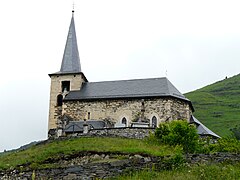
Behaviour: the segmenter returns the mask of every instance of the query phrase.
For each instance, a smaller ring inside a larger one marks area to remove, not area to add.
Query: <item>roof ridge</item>
[[[179,95],[180,94],[185,97],[172,83],[166,78],[167,80],[167,87],[169,92],[173,94],[178,94]],[[172,87],[178,92],[176,93],[171,91],[169,91],[173,89],[169,87],[171,86]]]
[[[157,78],[148,78],[134,79],[119,80],[111,80],[107,81],[109,80],[103,81],[89,82],[87,83],[101,83],[110,82],[114,82],[129,81],[133,81],[142,80],[146,80],[161,79],[168,79],[165,77],[161,77]]]

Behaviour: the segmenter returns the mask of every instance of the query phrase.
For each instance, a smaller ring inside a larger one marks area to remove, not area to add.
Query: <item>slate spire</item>
[[[71,22],[70,24],[68,34],[66,43],[63,57],[61,67],[60,72],[65,73],[74,73],[81,72],[81,68],[79,55],[77,41],[75,28],[74,17],[74,11],[73,9],[72,14]]]

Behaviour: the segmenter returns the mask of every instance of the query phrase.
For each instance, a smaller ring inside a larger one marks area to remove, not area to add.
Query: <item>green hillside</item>
[[[4,153],[0,154],[0,179],[85,179],[85,177],[91,177],[91,179],[106,179],[104,178],[124,180],[133,179],[145,180],[152,179],[164,179],[168,180],[173,179],[183,180],[192,179],[239,179],[240,175],[240,165],[239,160],[240,142],[234,139],[221,139],[215,144],[206,144],[198,147],[199,155],[195,154],[187,161],[185,154],[180,146],[171,146],[161,143],[152,136],[150,138],[142,140],[111,137],[93,137],[69,138],[47,141],[43,141],[26,149]],[[211,154],[202,155],[202,153],[211,148]],[[204,158],[202,162],[200,158]]]
[[[61,140],[57,140],[43,143],[38,145],[33,146],[25,150],[15,151],[7,153],[0,154],[0,172],[4,169],[15,168],[21,165],[25,165],[31,168],[43,168],[55,166],[57,165],[53,164],[54,160],[58,160],[64,156],[69,156],[83,152],[89,151],[95,152],[120,153],[118,152],[129,154],[144,154],[152,156],[162,156],[171,155],[176,153],[177,148],[173,148],[168,146],[149,143],[147,141],[143,140],[132,139],[99,137],[93,138],[77,138]],[[49,163],[49,158],[51,160]]]
[[[223,80],[207,86],[192,92],[185,94],[186,97],[191,100],[195,109],[194,116],[198,119],[209,128],[219,135],[222,136],[226,136],[230,135],[230,129],[240,124],[240,74]]]

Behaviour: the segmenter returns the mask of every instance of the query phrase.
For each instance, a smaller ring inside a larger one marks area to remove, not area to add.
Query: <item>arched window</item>
[[[125,124],[125,127],[127,125],[127,121],[125,117],[123,117],[122,120],[122,124]]]
[[[152,127],[155,127],[153,128],[157,127],[157,120],[156,116],[153,116],[152,119]]]
[[[57,106],[62,106],[63,97],[60,93],[57,97]]]

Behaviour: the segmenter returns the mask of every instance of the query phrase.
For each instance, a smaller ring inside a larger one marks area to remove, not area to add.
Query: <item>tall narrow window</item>
[[[152,127],[155,127],[153,128],[157,127],[157,120],[156,116],[153,116],[152,119]]]
[[[60,93],[57,97],[57,106],[62,106],[63,97]]]
[[[127,121],[125,117],[123,117],[122,120],[122,124],[125,124],[125,127],[127,125]]]
[[[70,91],[70,81],[62,81],[62,92],[66,91]]]
[[[90,112],[88,112],[88,121],[90,118]]]

